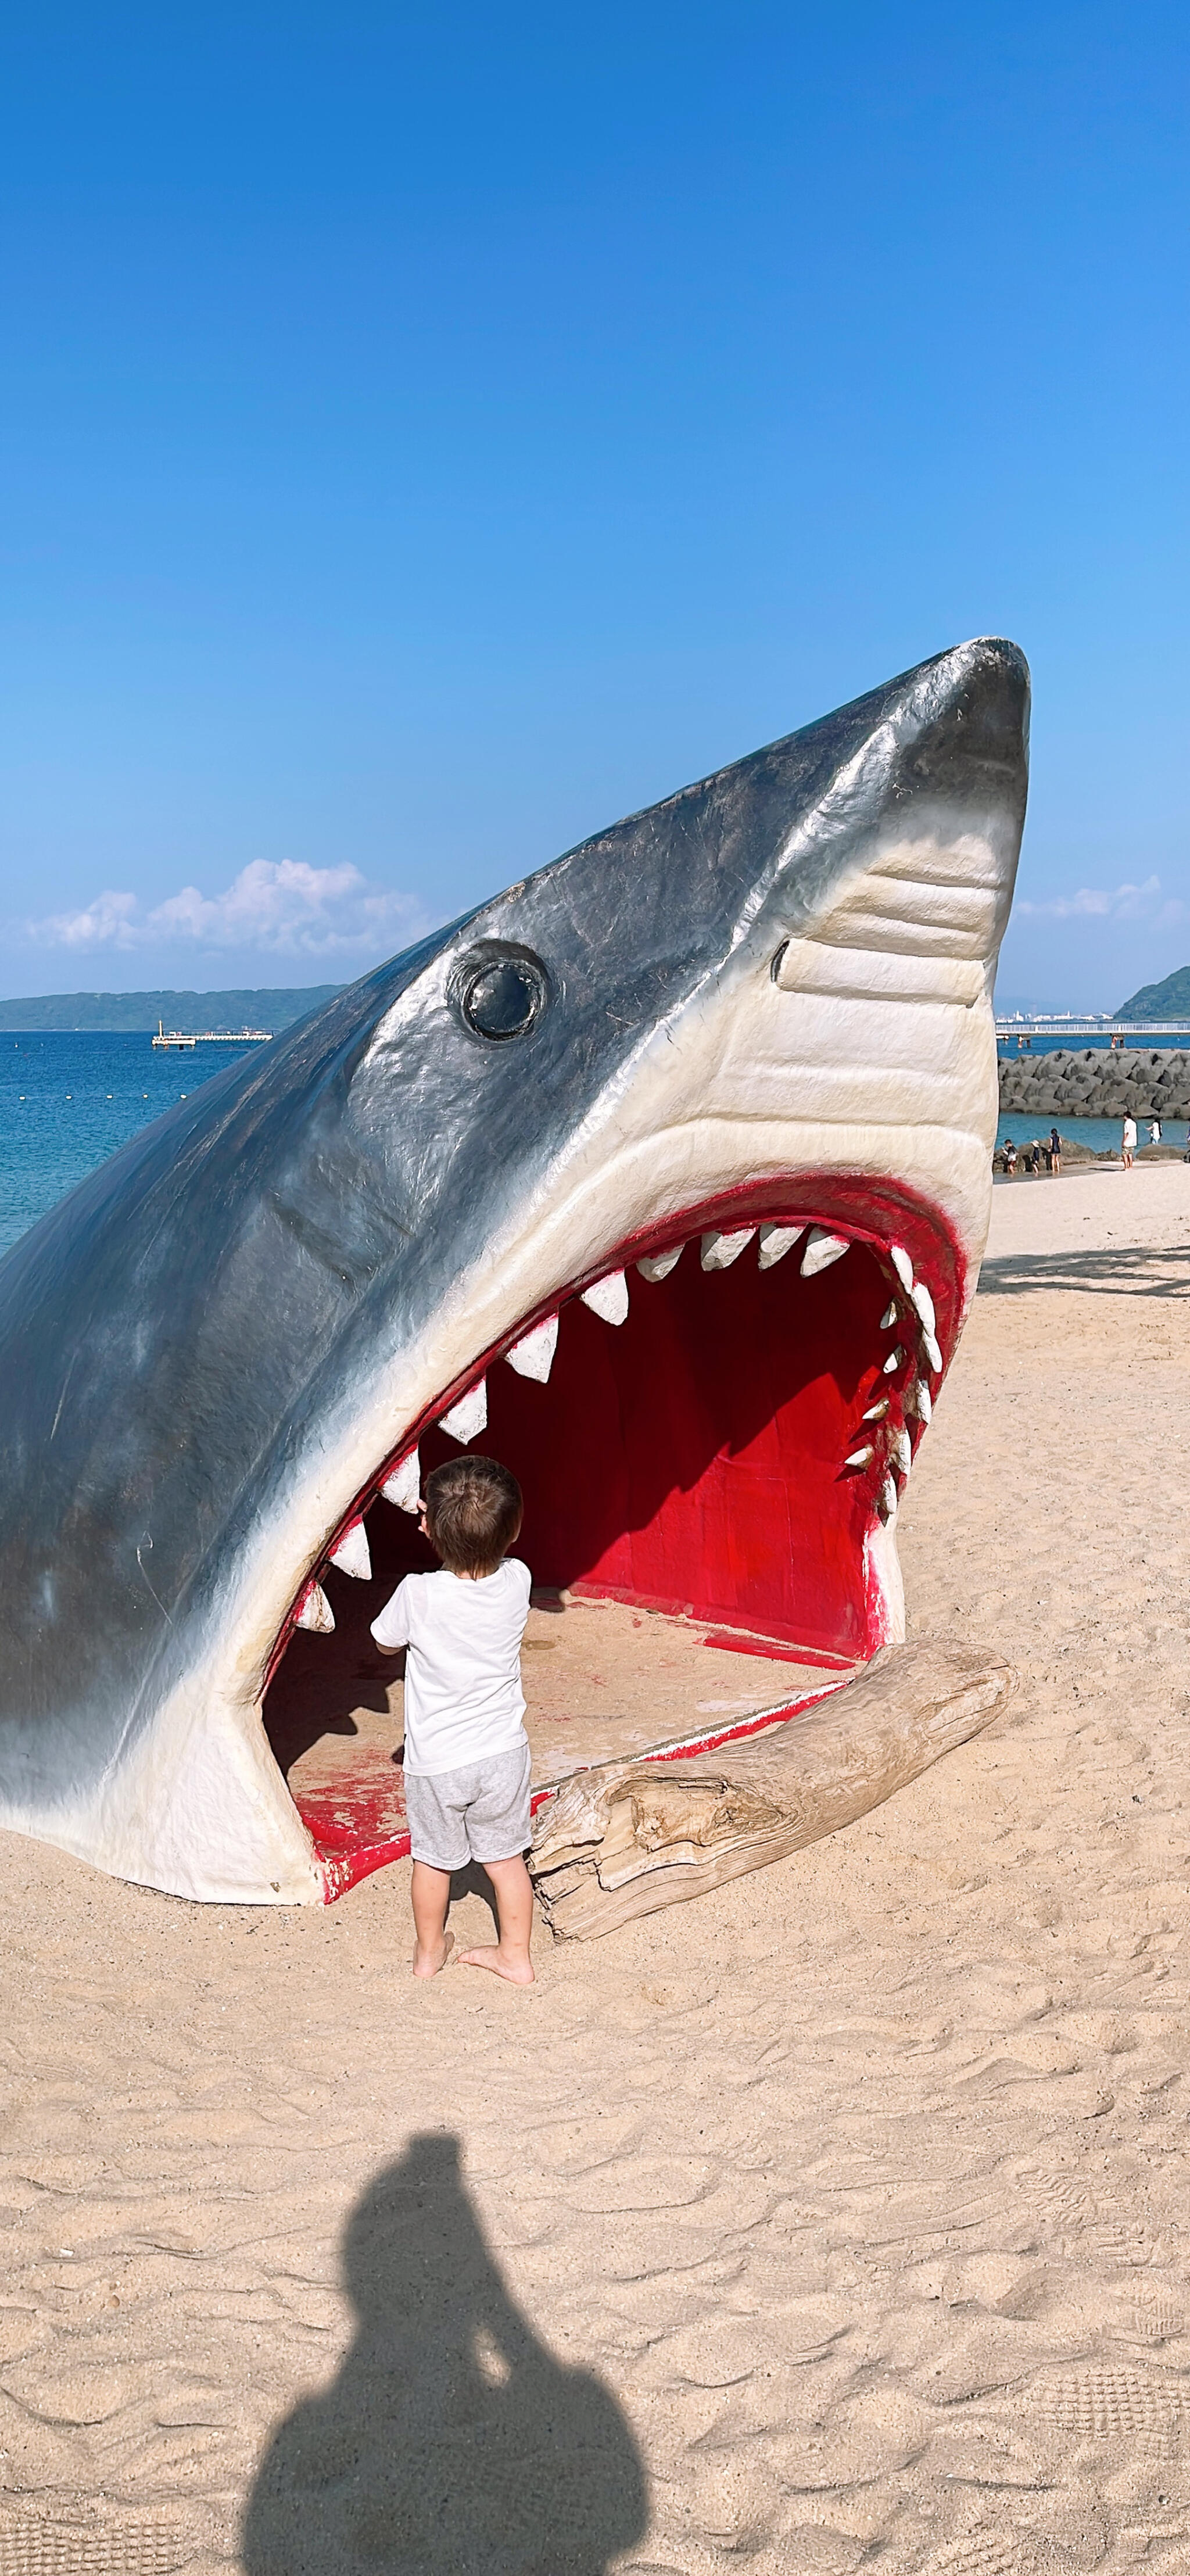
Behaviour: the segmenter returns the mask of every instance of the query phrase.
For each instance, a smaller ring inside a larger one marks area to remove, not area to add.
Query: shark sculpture
[[[1011,643],[983,639],[960,647],[597,836],[365,978],[146,1129],[37,1225],[0,1263],[0,1820],[127,1878],[196,1899],[321,1902],[335,1887],[271,1752],[261,1698],[295,1627],[333,1626],[325,1568],[368,1574],[366,1515],[415,1505],[419,1465],[469,1440],[506,1457],[526,1489],[525,1549],[538,1579],[709,1618],[854,1660],[903,1635],[896,1507],[972,1296],[987,1229],[997,1094],[991,987],[1017,863],[1026,796],[1027,665]]]

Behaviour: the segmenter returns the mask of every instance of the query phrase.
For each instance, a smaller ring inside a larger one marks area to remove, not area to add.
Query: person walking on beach
[[[1061,1168],[1061,1138],[1059,1130],[1053,1125],[1050,1132],[1050,1169],[1052,1175],[1059,1176]]]
[[[1154,1117],[1149,1126],[1149,1140],[1151,1144],[1156,1145],[1160,1143],[1162,1134],[1160,1120]]]
[[[530,1569],[509,1553],[521,1530],[522,1489],[507,1467],[485,1456],[459,1456],[427,1477],[420,1525],[440,1561],[438,1570],[407,1575],[371,1626],[372,1639],[387,1653],[406,1647],[404,1781],[413,1863],[411,1897],[416,1939],[412,1973],[426,1979],[444,1968],[454,1945],[446,1926],[451,1874],[474,1860],[485,1869],[495,1894],[499,1942],[458,1954],[461,1963],[486,1968],[515,1984],[531,1984],[532,1887],[524,1857],[530,1838],[531,1751],[525,1731],[520,1650],[530,1602]]]
[[[1129,1113],[1123,1121],[1122,1142],[1122,1157],[1124,1170],[1132,1170],[1137,1144],[1137,1127],[1134,1119]]]

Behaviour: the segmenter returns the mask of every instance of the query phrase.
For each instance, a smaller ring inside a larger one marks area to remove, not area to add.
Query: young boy
[[[530,1839],[530,1750],[523,1724],[520,1648],[529,1608],[530,1574],[526,1564],[508,1554],[520,1532],[523,1505],[520,1484],[504,1466],[485,1456],[460,1456],[427,1477],[420,1522],[441,1563],[438,1571],[407,1576],[372,1625],[372,1638],[387,1652],[406,1646],[404,1778],[413,1860],[411,1895],[416,1937],[413,1974],[424,1979],[443,1969],[454,1943],[445,1926],[451,1874],[473,1859],[483,1866],[494,1886],[499,1942],[460,1954],[461,1963],[486,1968],[515,1983],[531,1984],[532,1887],[523,1856]]]

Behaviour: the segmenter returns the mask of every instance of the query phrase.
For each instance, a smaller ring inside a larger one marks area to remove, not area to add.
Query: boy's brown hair
[[[431,1543],[446,1569],[458,1575],[485,1575],[495,1572],[520,1533],[524,1502],[518,1481],[507,1468],[490,1457],[470,1455],[449,1460],[430,1474],[425,1483],[425,1528]]]

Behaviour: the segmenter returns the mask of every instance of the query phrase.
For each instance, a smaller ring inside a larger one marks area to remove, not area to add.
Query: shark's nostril
[[[771,960],[770,967],[770,976],[774,983],[779,983],[782,964],[789,946],[789,941],[785,940],[781,944]]]

